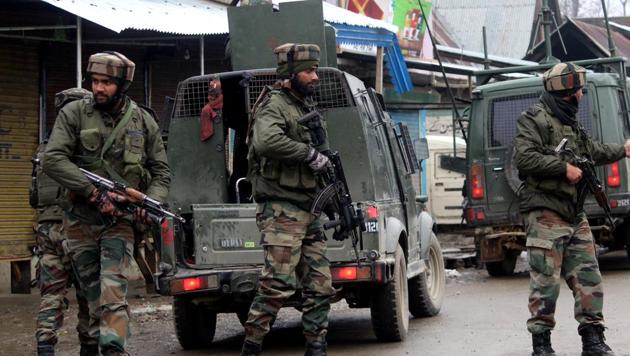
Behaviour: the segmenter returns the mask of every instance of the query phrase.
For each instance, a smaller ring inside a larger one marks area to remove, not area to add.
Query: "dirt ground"
[[[472,268],[447,269],[447,284],[445,301],[440,314],[432,318],[411,320],[407,341],[402,343],[379,343],[372,334],[369,309],[349,309],[343,301],[334,305],[331,313],[329,335],[329,355],[402,355],[415,354],[440,355],[530,355],[531,339],[524,326],[528,315],[526,304],[528,281],[524,256],[521,257],[515,276],[491,279],[484,270]],[[172,320],[170,298],[141,295],[137,288],[129,299],[132,315],[132,335],[128,350],[134,355],[238,355],[243,336],[242,328],[235,315],[223,314],[219,316],[213,348],[209,350],[183,351],[175,335]],[[630,329],[628,296],[630,292],[630,266],[625,255],[620,252],[603,257],[601,261],[606,293],[605,315],[608,323],[607,340],[618,355],[630,355],[630,340],[626,331]],[[0,355],[14,356],[35,354],[34,329],[36,311],[38,303],[38,291],[34,288],[31,295],[0,295]],[[283,309],[271,333],[265,343],[265,355],[298,355],[303,353],[303,340],[301,335],[300,314],[292,309]],[[562,287],[557,314],[558,325],[552,336],[554,347],[560,355],[580,355],[580,341],[572,315],[572,298],[567,286]],[[78,343],[74,329],[76,322],[76,302],[70,294],[70,305],[57,349],[57,355],[78,355]]]

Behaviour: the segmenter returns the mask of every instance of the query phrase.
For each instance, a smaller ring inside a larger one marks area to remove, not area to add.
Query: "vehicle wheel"
[[[398,245],[395,255],[394,275],[393,279],[376,291],[371,300],[371,319],[374,332],[379,341],[403,341],[407,335],[409,324],[409,312],[406,270],[406,262],[402,248]]]
[[[486,262],[486,268],[489,275],[495,277],[500,276],[504,276],[513,275],[517,259],[520,254],[520,250],[506,250],[504,254],[504,258],[502,261],[490,262]]]
[[[426,262],[426,270],[421,274],[409,280],[409,310],[414,317],[429,317],[439,314],[443,300],[445,288],[445,279],[444,260],[442,254],[440,245],[436,235],[432,233],[430,241],[428,260]]]
[[[216,312],[210,311],[194,304],[190,299],[182,297],[174,297],[173,304],[173,309],[175,329],[178,340],[183,348],[187,350],[191,349],[206,348],[211,346],[214,336],[216,328],[216,322],[217,316]]]

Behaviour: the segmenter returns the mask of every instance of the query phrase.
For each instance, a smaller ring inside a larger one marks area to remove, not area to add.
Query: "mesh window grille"
[[[322,68],[317,71],[319,79],[315,95],[315,99],[320,109],[325,109],[352,106],[349,95],[347,85],[343,77],[343,72],[335,69],[327,68]],[[174,118],[183,118],[198,117],[203,107],[207,102],[208,83],[214,76],[201,76],[188,79],[181,83],[177,93],[176,102],[176,106],[174,112]],[[247,100],[249,106],[248,110],[249,112],[265,86],[271,85],[275,82],[276,76],[274,71],[257,71],[250,74],[254,74],[249,81],[248,85]],[[229,95],[229,93],[224,93],[224,95]]]
[[[533,94],[520,95],[496,99],[491,102],[490,139],[490,147],[504,147],[511,144],[516,134],[516,123],[521,113],[537,102],[542,93],[531,93]],[[578,112],[578,115],[581,123],[589,134],[591,134],[592,128],[592,124],[590,120],[590,110],[589,101],[585,92],[585,97],[581,100]]]

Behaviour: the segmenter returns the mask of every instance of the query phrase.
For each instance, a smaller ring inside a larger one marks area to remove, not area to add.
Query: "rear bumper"
[[[262,269],[259,265],[239,268],[223,269],[201,269],[179,268],[175,274],[169,275],[164,275],[157,277],[155,283],[157,292],[164,296],[199,295],[221,297],[229,296],[246,298],[253,297],[258,287],[258,281]],[[362,261],[358,266],[356,262],[332,263],[330,267],[334,285],[345,285],[358,283],[363,284],[383,284],[389,281],[393,273],[393,266],[390,266],[386,260],[378,260],[374,261]]]

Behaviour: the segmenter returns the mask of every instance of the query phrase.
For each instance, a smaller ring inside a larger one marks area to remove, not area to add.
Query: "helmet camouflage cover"
[[[57,113],[67,104],[73,101],[82,99],[87,96],[91,96],[92,94],[91,92],[85,89],[81,88],[71,88],[62,91],[55,94],[55,109]]]
[[[314,44],[302,44],[286,43],[275,48],[274,52],[277,56],[277,74],[282,75],[290,75],[313,67],[319,65],[320,53],[320,47]]]
[[[546,91],[556,95],[563,95],[567,96],[573,94],[585,85],[586,81],[586,70],[582,67],[568,62],[566,63],[560,63],[555,65],[544,73],[543,78],[544,87]]]
[[[122,80],[128,85],[133,80],[135,68],[135,63],[127,58],[127,57],[117,52],[111,51],[107,51],[94,54],[89,57],[86,72],[90,74],[98,74],[105,75]]]

